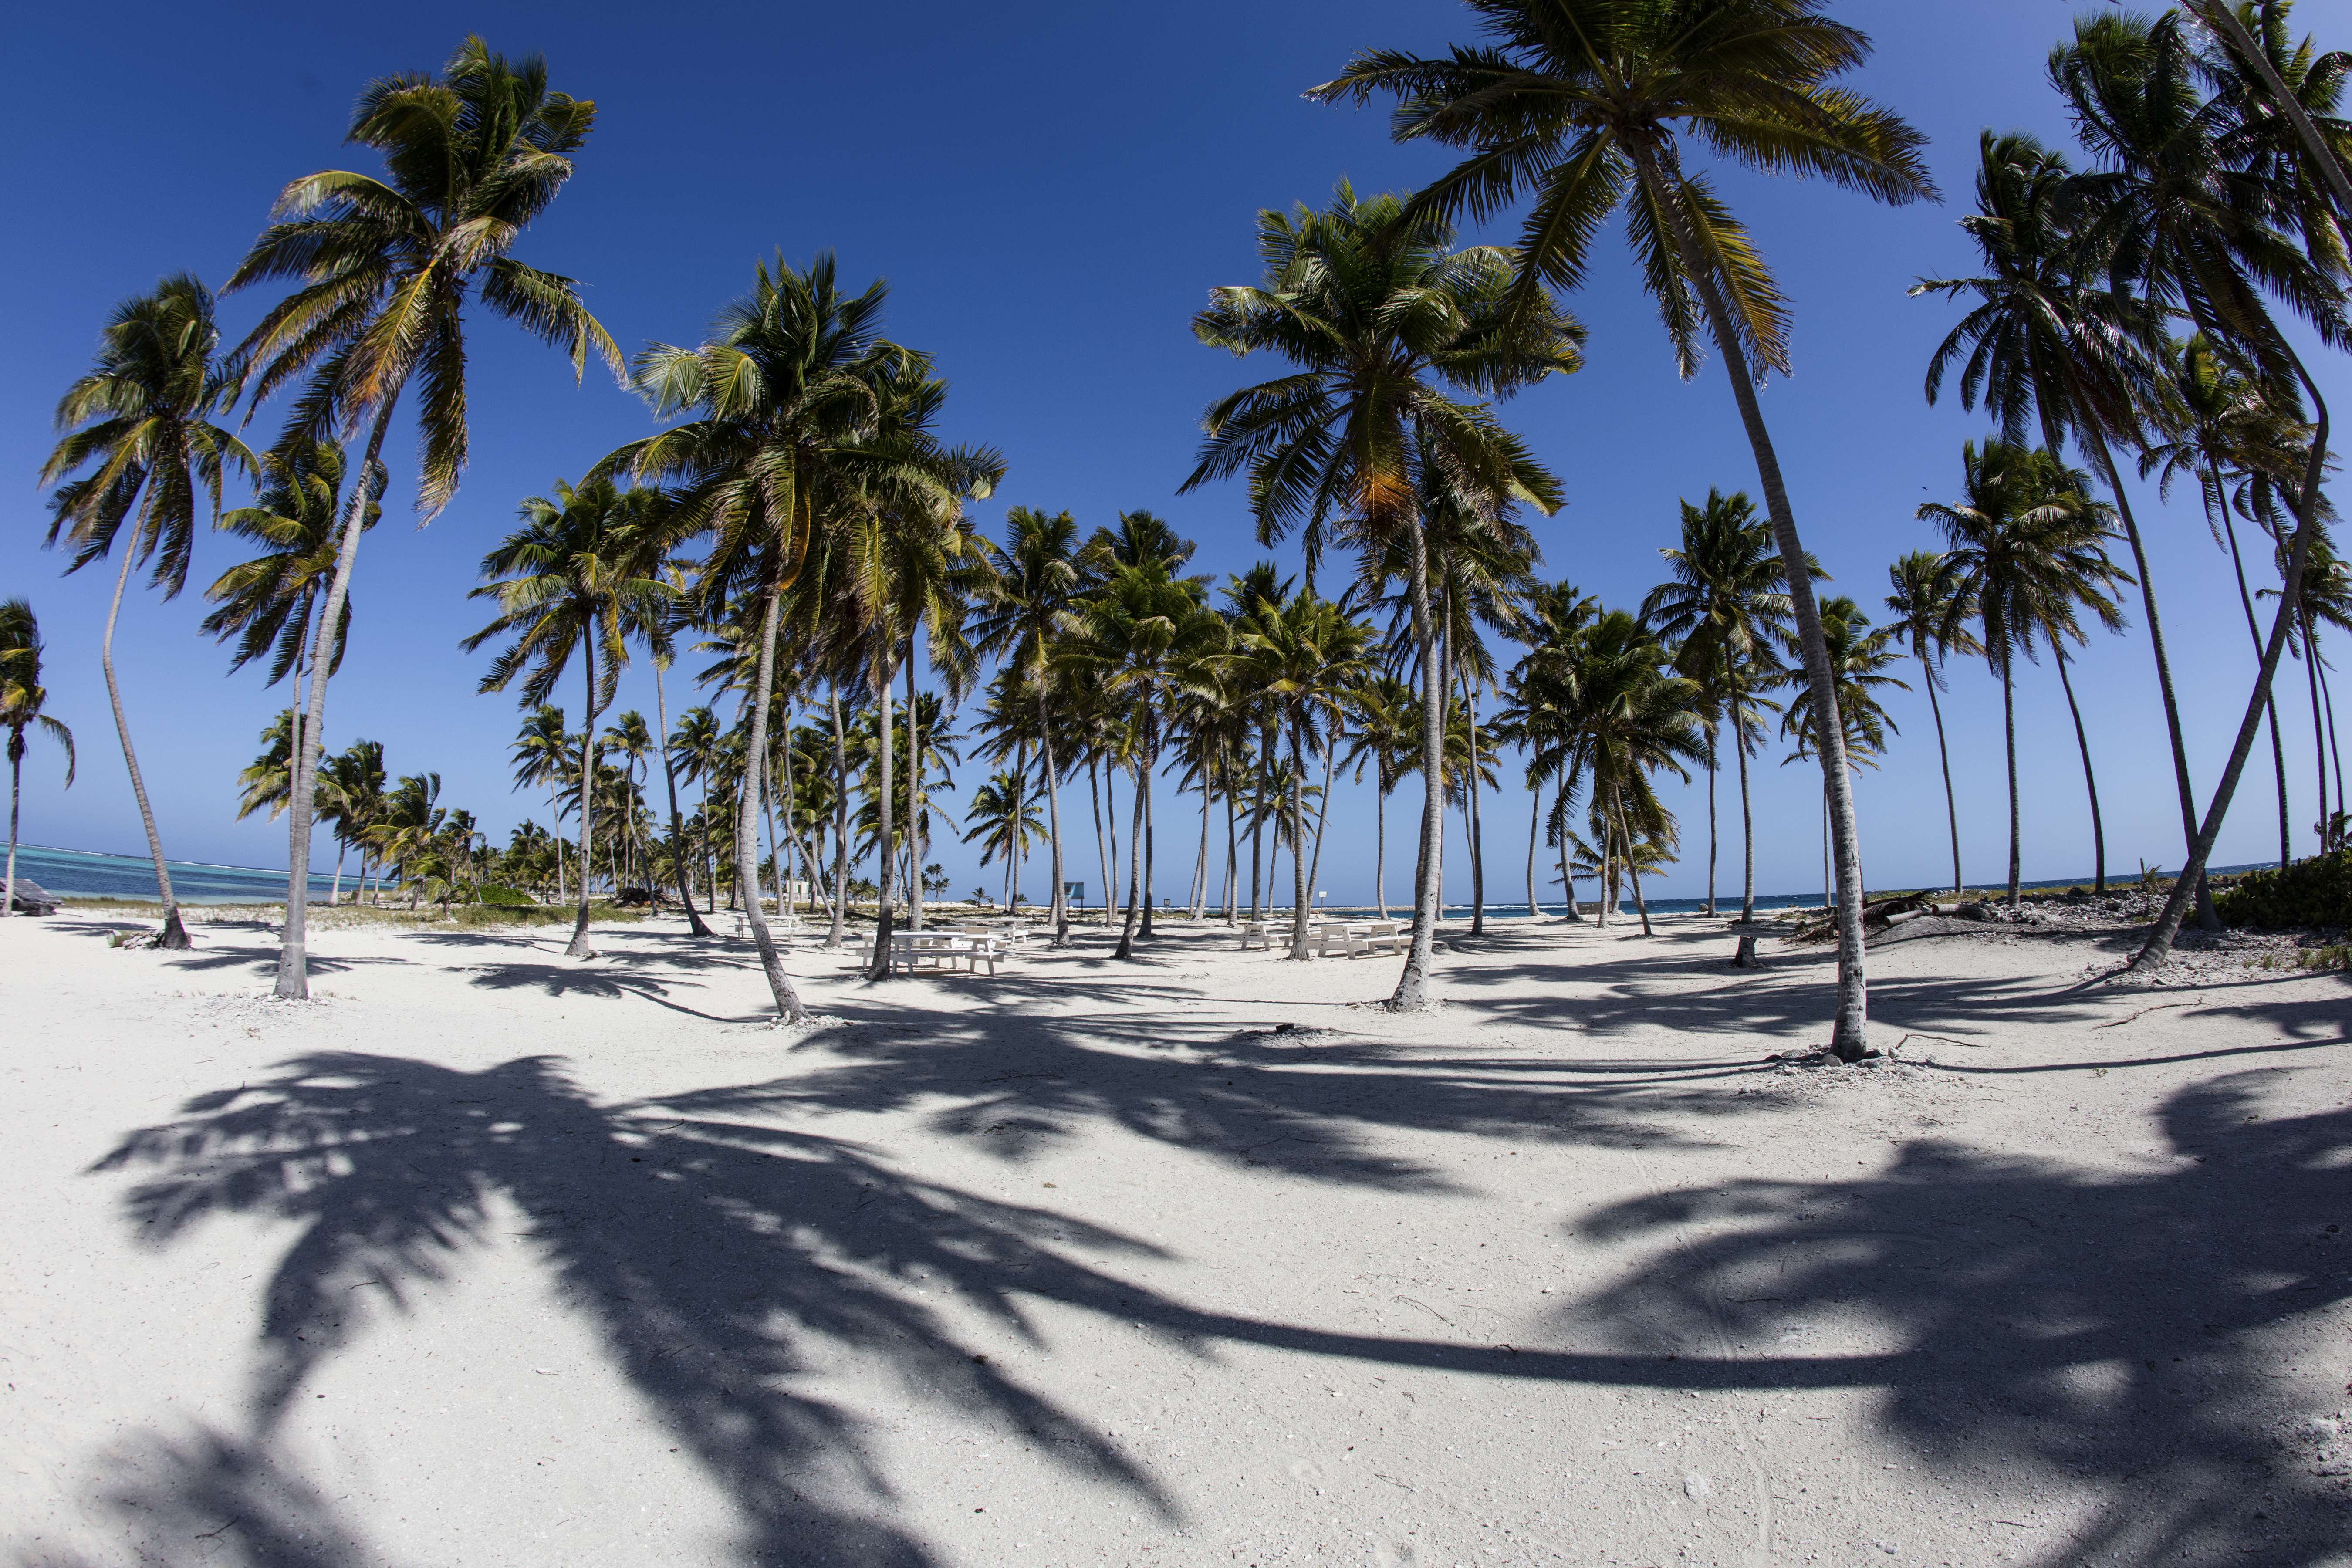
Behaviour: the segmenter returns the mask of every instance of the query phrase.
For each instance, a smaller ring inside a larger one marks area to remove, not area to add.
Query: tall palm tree
[[[2002,684],[2010,812],[2009,893],[2013,907],[2020,898],[2020,809],[2013,700],[2014,661],[2021,652],[2032,658],[2040,641],[2075,636],[2075,606],[2089,606],[2105,626],[2120,626],[2120,615],[2105,589],[2127,579],[2106,557],[2103,546],[2113,535],[2112,510],[2089,498],[2087,474],[2067,468],[2049,448],[2032,449],[1990,437],[1980,448],[1971,441],[1963,448],[1963,500],[1956,505],[1930,501],[1918,508],[1919,519],[1936,523],[1947,538],[1953,577],[1949,600],[1955,618],[1974,616],[1980,647]],[[2093,802],[2095,847],[2103,864],[2103,834],[2079,710],[2074,711]]]
[[[355,903],[363,890],[369,854],[365,834],[381,817],[386,775],[381,742],[360,739],[340,754],[323,759],[317,797],[319,819],[331,825],[339,845],[336,878],[331,898],[339,901],[342,848],[360,847],[362,889],[355,889]]]
[[[656,706],[656,742],[665,778],[672,849],[671,858],[674,878],[691,935],[699,938],[712,934],[695,907],[688,875],[685,829],[678,801],[675,740],[667,721],[664,677],[671,659],[667,651],[649,655],[654,668]],[[674,602],[684,599],[686,589],[681,568],[674,562],[666,564],[662,574],[670,587]]]
[[[1952,655],[1973,656],[1984,651],[1965,625],[1976,611],[1964,596],[1962,567],[1953,558],[1927,551],[1908,552],[1888,566],[1892,591],[1884,603],[1897,617],[1885,635],[1905,643],[1921,667],[1937,732],[1940,764],[1946,791],[1952,855],[1952,886],[1956,892],[1963,886],[1956,798],[1952,782],[1946,732],[1937,692],[1947,683],[1943,667]]]
[[[1868,58],[1865,35],[1823,16],[1826,0],[1471,0],[1487,46],[1426,58],[1397,51],[1365,51],[1308,96],[1330,101],[1394,95],[1393,137],[1474,150],[1414,199],[1416,209],[1486,220],[1525,195],[1533,199],[1521,230],[1515,305],[1534,309],[1547,286],[1567,291],[1582,284],[1592,240],[1612,211],[1625,209],[1627,235],[1685,375],[1696,373],[1701,319],[1717,344],[1742,417],[1783,562],[1807,677],[1824,710],[1833,702],[1825,647],[1790,500],[1755,388],[1759,373],[1787,370],[1788,309],[1755,245],[1704,174],[1685,171],[1679,137],[1686,130],[1717,156],[1768,174],[1822,176],[1894,205],[1936,195],[1922,157],[1924,138],[1895,114],[1834,82]],[[1857,907],[1839,921],[1840,993],[1832,1050],[1851,1061],[1867,1050],[1864,938]],[[1861,860],[1847,774],[1833,728],[1821,765],[1830,792],[1843,902],[1857,906]]]
[[[1412,942],[1389,1006],[1402,1011],[1432,1006],[1428,979],[1441,889],[1444,801],[1441,781],[1447,690],[1420,499],[1433,492],[1451,493],[1488,514],[1506,498],[1551,513],[1560,502],[1559,487],[1485,405],[1464,401],[1443,389],[1501,396],[1580,365],[1581,328],[1541,290],[1512,298],[1510,258],[1493,247],[1454,250],[1452,226],[1385,195],[1360,202],[1343,182],[1327,211],[1261,212],[1258,247],[1266,269],[1262,286],[1219,289],[1193,323],[1200,340],[1241,356],[1264,349],[1293,363],[1295,373],[1230,395],[1207,411],[1199,460],[1181,490],[1246,471],[1261,543],[1300,527],[1310,563],[1334,539],[1376,557],[1402,537],[1422,687],[1424,794]]]
[[[272,822],[283,812],[289,797],[293,744],[294,710],[283,710],[258,735],[265,750],[238,776],[240,790],[238,821],[266,808]]]
[[[283,999],[308,995],[304,906],[325,690],[320,638],[339,637],[362,532],[351,517],[379,483],[379,456],[400,397],[417,382],[420,519],[430,521],[454,497],[468,455],[464,310],[474,302],[568,353],[578,379],[592,347],[619,374],[621,355],[568,279],[517,261],[510,249],[562,188],[593,123],[594,103],[549,90],[545,61],[534,56],[511,61],[469,36],[437,76],[410,73],[374,79],[361,94],[346,140],[381,155],[383,175],[328,170],[293,180],[278,194],[272,218],[227,282],[227,291],[283,279],[294,287],[247,335],[237,356],[257,365],[250,387],[254,408],[278,389],[309,378],[289,418],[286,440],[367,437],[336,547],[336,564],[312,632],[311,684],[290,805],[289,905],[275,991]]]
[[[483,584],[468,596],[494,602],[498,617],[459,645],[469,653],[498,638],[506,642],[478,688],[484,692],[503,690],[520,678],[524,702],[543,705],[578,652],[586,704],[577,775],[580,881],[575,926],[566,954],[579,959],[595,956],[587,936],[590,915],[589,875],[593,855],[596,720],[614,695],[633,637],[662,655],[668,651],[667,628],[675,593],[660,570],[669,547],[665,512],[643,491],[622,492],[610,479],[573,487],[558,479],[551,498],[528,497],[518,509],[524,526],[501,541],[482,559]]]
[[[717,877],[711,863],[708,838],[711,815],[711,795],[721,764],[722,731],[712,709],[707,705],[698,705],[684,711],[676,728],[670,731],[665,752],[667,761],[688,782],[701,784],[702,796],[697,820],[702,838],[701,856],[709,878],[706,889],[706,907],[715,912]]]
[[[1560,744],[1573,725],[1583,643],[1601,614],[1601,602],[1565,581],[1536,586],[1527,596],[1519,636],[1529,650],[1509,670],[1504,685],[1511,701],[1497,720],[1497,736],[1528,752],[1525,778],[1532,798],[1527,875],[1530,918],[1540,917],[1540,905],[1535,876],[1535,853],[1544,821],[1543,792],[1547,784],[1553,786],[1555,824],[1564,824],[1570,782],[1564,771],[1568,758]],[[1566,921],[1580,921],[1564,843],[1561,861]]]
[[[16,896],[16,859],[21,799],[21,764],[26,752],[26,731],[36,727],[65,749],[67,764],[65,783],[69,789],[75,778],[76,758],[72,732],[62,721],[44,711],[47,695],[41,678],[42,643],[36,616],[28,602],[20,597],[0,602],[0,728],[7,731],[6,753],[10,770],[9,843],[4,883],[0,883],[0,918],[12,917]]]
[[[871,510],[867,492],[895,485],[928,489],[936,503],[950,499],[952,488],[899,447],[879,440],[887,405],[905,384],[925,379],[919,357],[880,335],[887,287],[878,280],[855,297],[843,292],[832,255],[822,252],[803,272],[777,258],[756,268],[752,289],[722,309],[704,342],[690,349],[655,342],[633,362],[633,382],[659,416],[692,416],[668,430],[616,449],[598,468],[676,484],[680,536],[704,532],[711,542],[697,592],[706,608],[750,595],[753,674],[747,700],[749,756],[764,756],[783,603],[806,573],[827,532]],[[783,968],[757,899],[744,892],[746,913],[781,1018],[798,1024],[806,1013]],[[757,888],[756,848],[761,802],[757,770],[739,801],[734,851],[739,889]]]
[[[150,564],[150,583],[173,598],[184,585],[200,498],[207,497],[217,521],[225,469],[255,470],[257,460],[235,436],[211,421],[236,396],[236,368],[219,360],[214,295],[191,275],[163,279],[152,292],[123,301],[110,317],[93,368],[71,385],[58,404],[55,421],[65,433],[41,469],[41,483],[55,483],[47,545],[64,540],[73,551],[68,574],[110,554],[129,523],[100,647],[101,665],[127,770],[148,841],[163,915],[158,944],[174,950],[191,946],[179,913],[154,817],[132,743],[112,657],[113,638],[132,563]]]
[[[1067,511],[1050,516],[1028,507],[1009,509],[1003,544],[982,540],[994,565],[994,574],[973,632],[973,645],[979,655],[1013,660],[1025,674],[1039,712],[1038,742],[1044,773],[1051,870],[1053,946],[1067,942],[1067,907],[1053,725],[1047,717],[1052,651],[1064,637],[1080,581],[1075,555],[1077,526]]]
[[[1707,913],[1715,913],[1716,819],[1715,785],[1722,723],[1729,719],[1738,756],[1743,836],[1743,921],[1753,919],[1755,890],[1753,822],[1748,764],[1759,726],[1752,713],[1761,690],[1786,682],[1777,649],[1785,644],[1794,617],[1785,559],[1779,553],[1771,522],[1757,516],[1753,503],[1743,491],[1727,496],[1712,487],[1703,506],[1681,501],[1681,545],[1662,549],[1673,579],[1653,589],[1643,601],[1641,617],[1663,637],[1677,643],[1676,669],[1697,683],[1708,718],[1709,842]],[[1809,554],[1804,561],[1810,579],[1827,580],[1828,575]]]
[[[633,710],[619,715],[608,727],[603,738],[603,750],[620,756],[624,785],[622,796],[633,803],[642,799],[642,783],[638,774],[646,758],[656,747],[655,737],[640,712]],[[630,876],[634,880],[637,875],[636,853],[641,847],[626,833],[616,838],[618,846],[628,850],[631,856]],[[677,591],[675,581],[668,579],[673,595]],[[624,819],[624,827],[630,826],[630,819]]]

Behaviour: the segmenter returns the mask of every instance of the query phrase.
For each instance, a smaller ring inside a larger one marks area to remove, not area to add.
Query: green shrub
[[[2247,872],[2214,899],[2215,910],[2227,926],[2269,929],[2352,926],[2352,849],[2293,862],[2289,867]]]
[[[482,904],[507,907],[530,907],[536,902],[530,897],[514,889],[494,884],[482,884],[476,889],[478,901]]]

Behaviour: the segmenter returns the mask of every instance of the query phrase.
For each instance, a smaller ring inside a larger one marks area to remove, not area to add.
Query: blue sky
[[[544,52],[558,88],[598,101],[599,125],[568,188],[517,253],[585,281],[591,304],[624,347],[692,340],[763,256],[835,250],[847,279],[888,279],[891,335],[931,351],[952,383],[949,434],[1003,449],[1010,477],[979,515],[992,531],[1009,504],[1072,510],[1089,528],[1129,508],[1155,510],[1201,542],[1200,568],[1237,572],[1257,557],[1238,485],[1176,498],[1209,400],[1274,370],[1199,347],[1187,324],[1211,286],[1255,279],[1255,212],[1323,198],[1343,174],[1362,190],[1412,187],[1439,167],[1435,153],[1391,146],[1381,113],[1315,107],[1297,96],[1365,45],[1433,48],[1467,35],[1465,10],[1442,0],[1176,6],[234,6],[206,17],[146,6],[36,8],[13,24],[24,70],[8,100],[6,297],[18,301],[0,400],[0,591],[31,597],[48,637],[52,708],[80,738],[82,780],[63,793],[49,755],[27,760],[25,835],[29,842],[129,852],[141,840],[95,658],[110,577],[59,578],[37,481],[56,397],[87,362],[108,309],[172,270],[224,279],[289,177],[354,162],[340,142],[353,95],[370,76],[436,67],[468,30],[506,52]],[[1904,292],[1914,279],[1970,269],[1963,234],[1979,131],[2021,127],[2065,139],[2041,64],[2074,11],[2052,0],[1925,5],[1850,0],[1836,8],[1879,44],[1861,84],[1925,130],[1945,203],[1889,211],[1842,192],[1730,173],[1723,180],[1795,300],[1795,374],[1764,396],[1803,532],[1843,591],[1875,606],[1893,557],[1936,542],[1914,508],[1956,494],[1960,445],[1982,422],[1921,395],[1925,362],[1957,310]],[[362,553],[351,657],[331,693],[329,742],[379,738],[394,772],[435,770],[495,836],[545,805],[509,793],[512,699],[474,694],[485,660],[456,647],[484,617],[465,597],[485,548],[513,525],[515,503],[652,426],[645,407],[597,370],[577,387],[561,359],[488,319],[472,326],[473,463],[456,504],[422,532],[394,510]],[[1630,608],[1658,578],[1681,497],[1754,485],[1753,465],[1720,376],[1681,382],[1614,236],[1574,308],[1591,326],[1586,371],[1517,398],[1505,414],[1565,479],[1570,505],[1538,526],[1547,572]],[[234,818],[235,776],[282,697],[197,636],[201,586],[236,558],[228,541],[205,538],[184,596],[128,604],[117,661],[168,852],[182,858],[283,866],[282,827]],[[2095,638],[2076,667],[2105,810],[2110,871],[2179,861],[2181,835],[2142,615],[2125,637]],[[2228,571],[2189,497],[2167,509],[2139,486],[2201,789],[2217,777],[2252,667]],[[1934,735],[1914,668],[1890,705],[1902,736],[1859,788],[1867,876],[1874,887],[1930,883],[1948,869]],[[2053,672],[2025,669],[2019,692],[2028,877],[2088,872],[2091,842],[2079,761]],[[1991,879],[2005,858],[1998,689],[1981,667],[1955,668],[1947,711],[1969,879]],[[1818,775],[1775,750],[1757,767],[1758,879],[1766,892],[1819,886]],[[1370,890],[1370,788],[1337,799],[1324,885],[1338,901]],[[1528,799],[1510,788],[1487,814],[1490,900],[1522,887]],[[2275,853],[2268,764],[2257,762],[2216,858],[2226,864]],[[2312,821],[2312,735],[2299,669],[2282,689],[2297,824]],[[1704,794],[1678,793],[1685,856],[1661,892],[1698,892],[1706,853]],[[1162,808],[1160,892],[1181,897],[1194,844],[1180,809]],[[2295,15],[2327,44],[2352,43],[2352,6],[2306,0]],[[959,889],[981,879],[972,851],[938,848]],[[2344,361],[2321,358],[2321,383],[2347,407]],[[239,333],[267,301],[239,295],[225,310]],[[1469,888],[1458,838],[1447,859],[1449,899]],[[622,699],[652,713],[650,678],[638,669]],[[1409,850],[1390,859],[1392,898],[1410,878]],[[1727,837],[1723,883],[1737,886],[1737,837]]]

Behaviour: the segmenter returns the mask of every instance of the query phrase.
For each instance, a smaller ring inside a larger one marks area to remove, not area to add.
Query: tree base
[[[1742,935],[1738,938],[1735,956],[1731,962],[1733,967],[1742,969],[1760,969],[1766,966],[1757,952],[1757,938],[1753,935]]]

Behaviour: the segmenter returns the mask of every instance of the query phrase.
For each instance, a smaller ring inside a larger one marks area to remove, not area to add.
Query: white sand
[[[268,931],[203,927],[194,954],[110,950],[99,918],[0,923],[6,1166],[0,1541],[20,1564],[431,1565],[1579,1563],[2352,1564],[2343,1412],[2352,1406],[2352,1097],[2346,981],[2210,957],[2172,990],[2076,990],[2096,939],[1985,931],[1894,944],[1874,956],[1876,1036],[1910,1065],[1797,1070],[1763,1058],[1824,1037],[1828,956],[1776,952],[1761,975],[1727,970],[1730,937],[1694,918],[1601,931],[1511,922],[1441,959],[1442,1015],[1384,1016],[1394,959],[1291,964],[1211,931],[1165,935],[1141,966],[1111,963],[1103,938],[986,976],[866,984],[801,942],[791,962],[828,1025],[793,1036],[757,1026],[764,989],[746,948],[654,923],[603,932],[605,960],[566,962],[562,934],[323,932],[317,1003],[267,1003]]]

